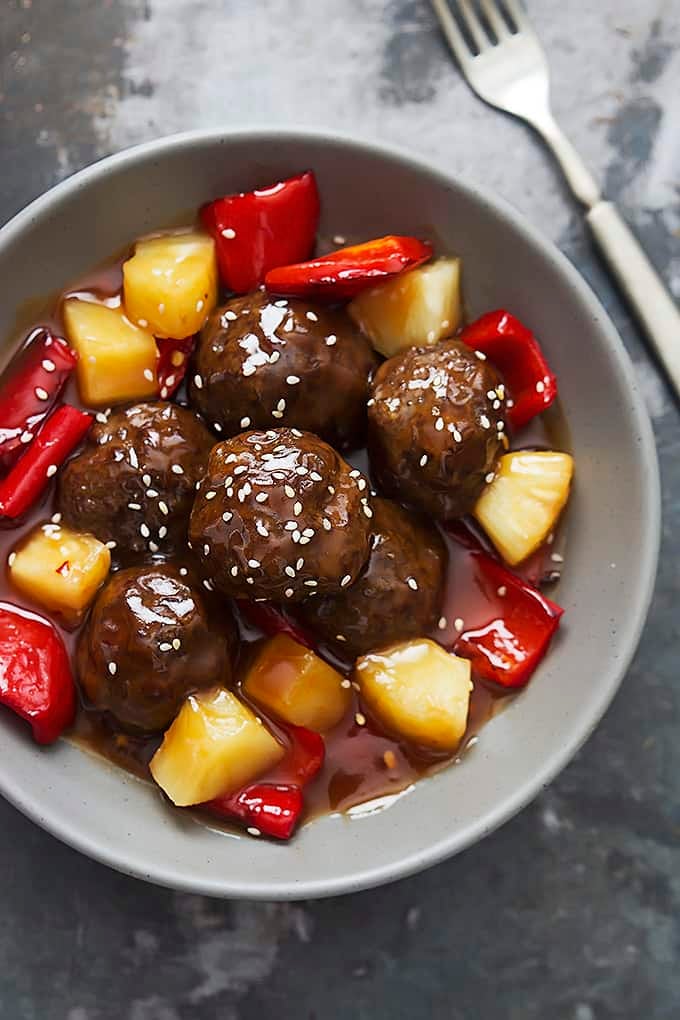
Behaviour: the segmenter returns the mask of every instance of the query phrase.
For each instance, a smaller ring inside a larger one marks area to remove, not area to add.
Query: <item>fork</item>
[[[551,112],[549,98],[549,71],[544,51],[519,0],[431,0],[448,42],[470,87],[490,105],[523,119],[535,128],[552,150],[573,193],[586,209],[585,216],[597,243],[665,369],[676,395],[680,399],[680,312],[656,270],[615,206],[602,198],[597,184],[574,147],[557,124]]]

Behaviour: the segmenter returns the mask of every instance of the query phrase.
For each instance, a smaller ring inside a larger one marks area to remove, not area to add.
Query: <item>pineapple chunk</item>
[[[165,735],[150,764],[150,769],[154,779],[174,804],[184,806],[202,803],[235,792],[277,763],[284,755],[285,749],[247,707],[231,692],[222,688],[189,696]]]
[[[82,401],[88,406],[105,406],[129,400],[156,396],[158,392],[156,369],[158,354],[156,343],[151,333],[132,324],[119,308],[113,308],[71,297],[64,304],[64,319],[69,341],[79,354],[77,369],[78,386]]]
[[[244,692],[256,702],[287,722],[322,732],[337,724],[349,708],[351,701],[350,690],[342,686],[343,677],[312,651],[282,633],[267,641],[248,672],[243,685]]]
[[[125,308],[129,317],[159,337],[182,339],[199,331],[217,302],[217,267],[214,240],[207,235],[195,233],[165,235],[140,241],[136,244],[134,256],[123,264]]]
[[[447,653],[436,643],[428,639],[414,639],[390,647],[378,653],[370,653],[357,660],[356,675],[365,702],[387,729],[409,741],[434,750],[449,752],[456,749],[466,730],[470,694],[473,686],[470,678],[471,666],[468,660]]]
[[[47,609],[59,613],[68,626],[76,626],[108,574],[111,560],[109,549],[92,535],[78,532],[57,525],[45,525],[35,529],[16,551],[9,568],[10,580],[17,589]]]
[[[393,280],[362,293],[349,304],[348,312],[381,354],[389,357],[410,346],[435,343],[444,337],[452,335],[458,327],[461,320],[460,259],[447,257],[400,275]]]
[[[501,459],[499,471],[494,481],[485,488],[474,509],[473,513],[505,561],[512,566],[518,564],[538,549],[553,529],[568,498],[573,471],[573,458],[566,453],[545,451],[523,451],[504,455]]]

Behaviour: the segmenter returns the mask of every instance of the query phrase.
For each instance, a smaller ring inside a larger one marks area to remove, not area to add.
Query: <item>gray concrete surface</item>
[[[561,246],[592,284],[613,316],[636,365],[654,422],[663,470],[665,521],[661,566],[651,616],[636,660],[607,718],[575,761],[535,803],[485,842],[445,865],[388,888],[329,902],[290,905],[222,903],[156,889],[114,874],[54,841],[4,803],[0,804],[0,1020],[258,1020],[262,1017],[471,1020],[671,1020],[680,1016],[680,671],[678,667],[680,580],[680,418],[629,317],[590,248],[584,227],[547,155],[524,127],[484,107],[468,91],[447,56],[426,0],[0,0],[0,222],[59,179],[104,154],[145,138],[196,126],[294,122],[337,127],[399,143],[506,196]],[[673,0],[529,0],[530,11],[551,57],[555,110],[613,199],[617,199],[680,299],[680,6]]]

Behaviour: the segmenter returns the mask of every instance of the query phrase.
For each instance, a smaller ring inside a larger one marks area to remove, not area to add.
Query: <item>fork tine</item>
[[[491,44],[481,23],[476,12],[469,0],[457,0],[457,8],[467,27],[480,53],[487,49]]]
[[[480,0],[482,10],[491,28],[495,34],[499,42],[504,38],[511,34],[507,24],[499,9],[498,0]]]
[[[503,0],[504,5],[511,17],[517,31],[524,30],[532,30],[529,20],[519,0]]]
[[[442,30],[459,63],[463,67],[474,55],[470,49],[453,16],[446,0],[431,0],[435,12],[439,19]]]

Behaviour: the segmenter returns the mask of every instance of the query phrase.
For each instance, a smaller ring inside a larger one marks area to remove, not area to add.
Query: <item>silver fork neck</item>
[[[587,208],[592,208],[601,198],[600,189],[578,153],[554,119],[549,109],[539,112],[532,112],[531,116],[524,115],[529,122],[541,135],[552,150],[563,171],[569,185],[576,198]]]

